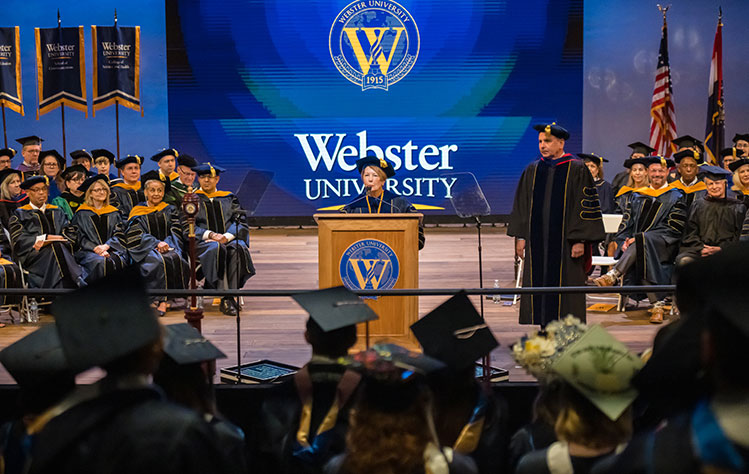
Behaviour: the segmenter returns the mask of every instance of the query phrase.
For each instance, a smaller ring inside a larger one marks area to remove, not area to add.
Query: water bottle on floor
[[[35,298],[31,298],[29,302],[29,310],[28,319],[30,323],[39,323],[39,309],[38,304]]]
[[[501,301],[501,296],[496,294],[492,296],[492,300],[494,304],[499,304]],[[498,279],[495,279],[494,282],[494,287],[495,289],[499,289],[500,288]]]

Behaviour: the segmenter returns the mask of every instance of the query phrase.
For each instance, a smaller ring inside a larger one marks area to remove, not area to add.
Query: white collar
[[[696,184],[697,184],[698,180],[696,176],[690,183],[685,183],[682,178],[679,179],[681,183],[685,186],[691,187],[692,186]]]
[[[29,204],[32,208],[33,209],[43,211],[47,210],[46,209],[47,203],[44,204],[40,207],[35,206],[33,203],[29,202]]]
[[[654,190],[658,190],[663,189],[669,186],[669,184],[667,181],[659,188],[655,188],[651,185],[650,184],[650,188]]]

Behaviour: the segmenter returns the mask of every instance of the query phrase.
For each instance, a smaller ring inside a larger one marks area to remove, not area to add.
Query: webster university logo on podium
[[[341,258],[339,266],[340,276],[345,287],[354,290],[366,289],[372,290],[393,288],[397,282],[399,274],[399,261],[394,251],[384,242],[374,239],[362,239],[350,245],[344,252]]]
[[[420,40],[418,28],[411,14],[398,3],[388,0],[357,0],[346,6],[335,19],[331,28],[329,39],[330,54],[336,67],[345,78],[355,84],[361,86],[362,90],[377,89],[385,90],[405,77],[414,65],[418,56],[420,45]]]

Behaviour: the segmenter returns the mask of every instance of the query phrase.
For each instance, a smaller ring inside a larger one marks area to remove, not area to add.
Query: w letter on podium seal
[[[399,274],[399,261],[394,251],[384,242],[374,239],[363,239],[353,243],[344,251],[339,264],[340,275],[344,286],[352,290],[363,290],[392,289],[397,282]]]

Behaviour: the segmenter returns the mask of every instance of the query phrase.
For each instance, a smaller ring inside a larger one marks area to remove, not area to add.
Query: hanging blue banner
[[[140,27],[92,26],[93,62],[93,113],[117,103],[134,110],[143,112],[140,100]]]
[[[19,27],[0,27],[0,104],[24,116],[22,98]]]
[[[82,111],[87,114],[87,105],[85,79],[84,26],[79,27],[35,28],[37,67],[38,103],[37,117],[63,105]]]

